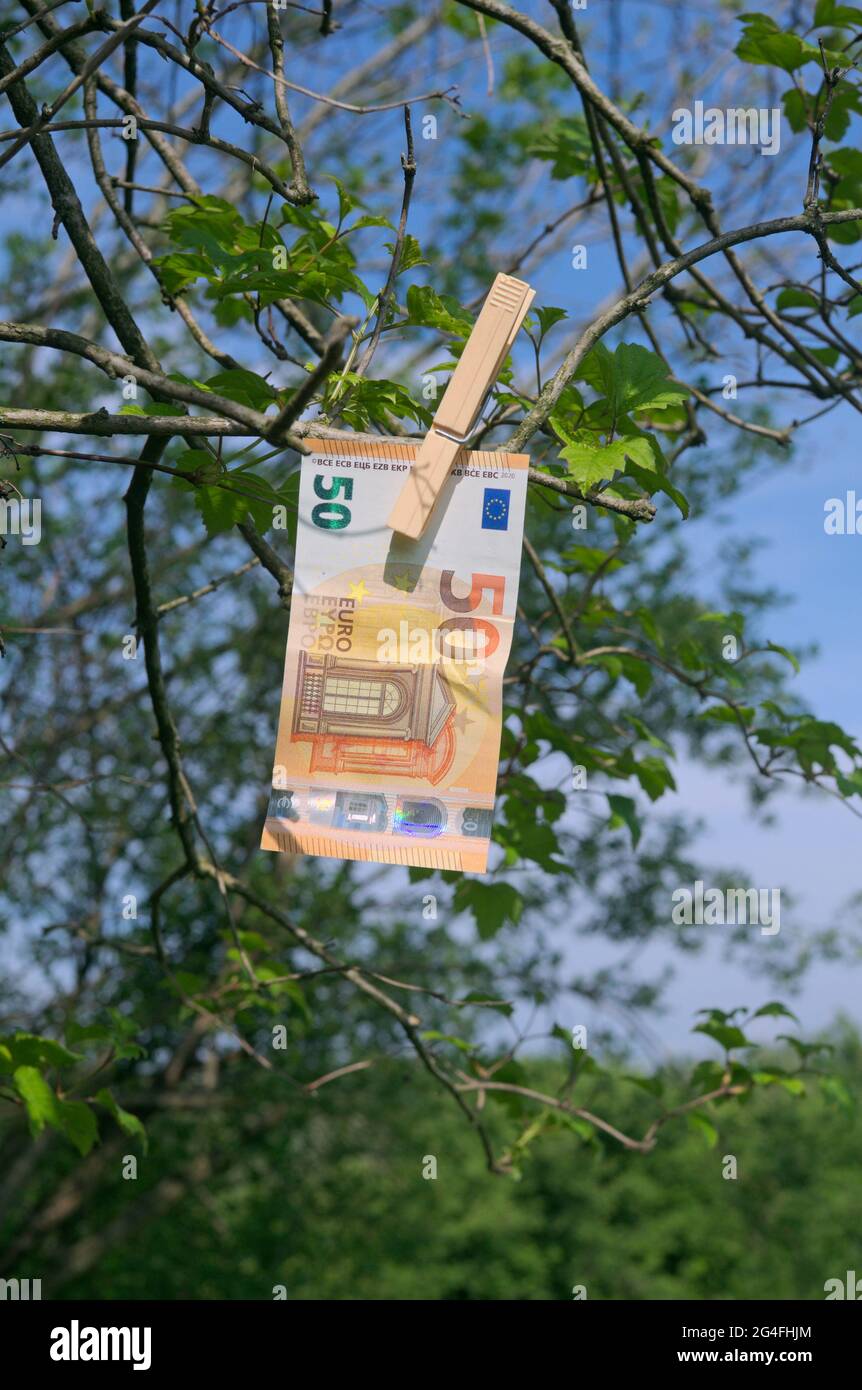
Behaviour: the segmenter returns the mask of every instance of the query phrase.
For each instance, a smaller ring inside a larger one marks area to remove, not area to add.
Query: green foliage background
[[[862,1122],[824,1097],[800,1106],[778,1091],[726,1116],[716,1148],[705,1147],[702,1133],[672,1125],[653,1154],[633,1157],[612,1144],[587,1145],[561,1129],[532,1155],[519,1183],[490,1181],[473,1138],[445,1098],[410,1066],[393,1066],[325,1088],[312,1106],[274,1106],[271,1089],[261,1084],[187,1116],[161,1114],[150,1124],[155,1163],[143,1168],[129,1225],[128,1187],[118,1175],[99,1187],[99,1199],[71,1217],[62,1245],[35,1232],[32,1252],[16,1262],[23,1275],[44,1278],[44,1297],[269,1299],[279,1284],[292,1299],[566,1300],[582,1284],[589,1299],[821,1299],[826,1281],[857,1267],[862,1206],[858,1175]],[[634,1124],[649,1111],[648,1099],[633,1101],[633,1087],[619,1080],[604,1095],[620,1118]],[[75,1192],[75,1164],[57,1152],[39,1179],[44,1192]],[[839,1036],[836,1069],[850,1081],[858,1077],[862,1046],[846,1029]],[[724,1155],[738,1157],[738,1180],[721,1177]],[[437,1155],[438,1179],[422,1179],[423,1158]],[[68,1258],[89,1258],[100,1255],[88,1272],[76,1274]],[[166,1172],[177,1182],[177,1191],[159,1190]],[[546,1064],[536,1071],[546,1085],[555,1077]],[[20,1195],[26,1204],[33,1197],[32,1178]]]

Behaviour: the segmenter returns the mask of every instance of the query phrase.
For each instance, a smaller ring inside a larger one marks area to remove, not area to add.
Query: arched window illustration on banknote
[[[423,778],[435,785],[446,775],[454,758],[456,743],[453,721],[457,705],[439,664],[425,663],[380,666],[378,662],[302,652],[299,657],[291,739],[312,742],[310,773],[370,772],[409,778]]]

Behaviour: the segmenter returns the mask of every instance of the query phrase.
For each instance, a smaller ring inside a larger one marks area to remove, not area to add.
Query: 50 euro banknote
[[[387,520],[419,447],[399,442],[313,439],[301,465],[295,570],[271,796],[261,842],[262,849],[453,870],[486,871],[501,738],[503,674],[510,650],[516,610],[527,481],[528,456],[465,450],[459,454],[422,537],[413,541],[389,529]]]

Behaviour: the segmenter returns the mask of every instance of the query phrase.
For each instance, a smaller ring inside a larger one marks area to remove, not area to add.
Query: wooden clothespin
[[[454,371],[408,477],[388,519],[389,528],[414,539],[420,537],[457,455],[471,432],[536,293],[526,282],[498,273]]]

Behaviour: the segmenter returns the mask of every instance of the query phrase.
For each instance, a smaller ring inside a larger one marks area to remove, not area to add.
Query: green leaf
[[[802,1079],[794,1077],[778,1077],[778,1084],[790,1093],[797,1096],[801,1096],[805,1094],[806,1090],[805,1084]]]
[[[551,177],[555,180],[563,180],[589,173],[592,168],[592,145],[586,121],[583,116],[557,118],[527,148],[527,153],[534,157],[551,163]]]
[[[612,480],[617,472],[626,473],[630,459],[649,472],[655,472],[654,456],[648,439],[644,437],[629,439],[618,439],[604,446],[594,441],[596,437],[592,436],[578,438],[561,450],[561,457],[567,461],[572,478],[582,490],[588,490],[596,486],[599,482]]]
[[[352,233],[354,231],[372,227],[382,227],[394,232],[395,230],[390,220],[384,216],[371,214],[364,214],[351,224],[347,231]],[[394,243],[385,243],[385,247],[391,253],[394,249]]]
[[[718,1139],[718,1131],[713,1123],[709,1120],[700,1111],[691,1111],[687,1118],[689,1127],[694,1131],[701,1134],[709,1148],[714,1148]]]
[[[689,394],[687,388],[669,381],[666,367],[658,355],[639,344],[623,343],[618,345],[614,355],[615,392],[622,411],[627,414],[636,411],[659,410],[685,401]]]
[[[793,653],[786,648],[773,642],[768,642],[766,645],[768,649],[784,657],[792,666],[798,674],[800,670],[800,663]]]
[[[660,410],[687,400],[689,393],[686,388],[669,380],[665,365],[657,354],[637,343],[620,343],[612,355],[600,341],[587,355],[578,373],[578,379],[586,381],[608,399],[614,418],[637,411]]]
[[[423,255],[420,245],[416,237],[410,234],[406,234],[403,243],[397,273],[399,275],[418,266],[430,264]],[[386,243],[385,248],[394,255],[395,243]]]
[[[143,1152],[147,1153],[148,1141],[144,1125],[138,1117],[119,1106],[109,1089],[103,1088],[95,1095],[95,1100],[107,1109],[122,1131],[131,1137],[140,1139]]]
[[[785,1042],[792,1046],[803,1062],[810,1056],[820,1051],[833,1052],[835,1047],[831,1044],[821,1042],[815,1043],[806,1043],[799,1039],[790,1035],[780,1034],[776,1040]]]
[[[836,0],[817,0],[814,13],[813,28],[826,27],[858,26],[862,25],[862,10],[857,7],[839,4]]]
[[[144,405],[132,404],[125,404],[120,407],[119,414],[152,417],[156,416],[169,417],[180,417],[188,414],[187,408],[174,403],[152,402]]]
[[[216,274],[209,258],[199,253],[174,252],[167,255],[153,258],[153,263],[159,270],[161,282],[168,294],[175,295],[201,278],[212,280]]]
[[[831,367],[836,365],[839,359],[840,354],[838,349],[833,347],[825,347],[821,348],[807,348],[808,354],[827,366]],[[802,354],[795,352],[791,354],[791,360],[802,365],[805,360]]]
[[[727,1051],[733,1048],[751,1046],[750,1040],[746,1038],[741,1029],[734,1025],[721,1023],[714,1018],[698,1025],[691,1031],[703,1033],[717,1042]]]
[[[224,474],[224,468],[222,463],[205,449],[193,449],[189,448],[182,453],[177,462],[176,466],[183,474],[192,475],[201,481],[216,483]],[[178,485],[184,488],[194,486],[192,482],[184,480],[178,480]]]
[[[570,1114],[564,1111],[552,1111],[549,1116],[549,1124],[556,1126],[566,1128],[579,1136],[582,1140],[593,1144],[597,1144],[597,1135],[595,1127],[581,1117]]]
[[[269,487],[263,479],[257,479],[255,475],[243,472],[242,477],[243,492],[233,491],[227,487],[200,486],[196,488],[195,503],[202,516],[208,535],[213,536],[228,531],[251,514],[259,530],[264,531],[272,524],[272,511],[275,499],[272,495],[268,500],[251,498],[245,485],[259,482],[262,490]]]
[[[40,1071],[34,1066],[25,1065],[17,1068],[13,1075],[13,1085],[24,1102],[33,1136],[38,1135],[44,1128],[46,1123],[59,1128],[59,1115],[57,1098]]]
[[[664,760],[656,756],[648,756],[635,765],[635,774],[643,789],[652,801],[657,801],[667,790],[676,790],[676,785],[672,774]]]
[[[611,813],[610,827],[615,829],[626,825],[631,833],[632,847],[636,848],[640,839],[642,831],[641,823],[636,811],[636,804],[632,798],[615,794],[606,794]]]
[[[793,288],[784,288],[779,294],[775,306],[780,309],[799,307],[818,309],[818,301],[813,293]]]
[[[653,672],[651,667],[647,662],[626,654],[621,654],[615,659],[618,661],[621,674],[631,682],[641,699],[645,697],[653,685]],[[645,774],[649,779],[649,771]]]
[[[752,1016],[753,1019],[764,1016],[773,1017],[788,1017],[798,1024],[799,1021],[795,1014],[779,1001],[772,1001],[760,1007]]]
[[[862,796],[862,769],[856,769],[847,776],[839,771],[836,774],[836,785],[842,796],[847,797],[854,795]]]
[[[238,930],[237,935],[244,949],[248,952],[267,952],[271,950],[271,944],[258,931],[244,930]],[[233,941],[233,932],[225,929],[221,934],[226,941]]]
[[[835,224],[826,228],[829,239],[841,244],[849,245],[858,242],[862,236],[862,219],[854,219],[842,224]],[[845,211],[856,205],[857,199],[839,198],[833,194],[830,205],[830,210],[837,211]],[[820,355],[823,361],[822,353],[829,350],[809,350],[814,354]],[[791,354],[791,360],[796,360],[797,354]]]
[[[738,637],[742,638],[743,624],[742,615],[735,611],[731,613],[716,611],[710,611],[699,614],[697,621],[721,624],[729,627]]]
[[[820,1078],[820,1088],[826,1097],[840,1106],[845,1112],[850,1113],[854,1108],[854,1099],[846,1084],[840,1076],[825,1076]]]
[[[83,1157],[87,1155],[98,1139],[98,1125],[94,1114],[89,1105],[81,1101],[58,1101],[59,1117],[58,1127]]]
[[[238,403],[263,411],[275,401],[277,393],[271,384],[253,372],[238,368],[223,371],[210,378],[204,383],[207,388]]]
[[[670,483],[666,476],[661,471],[647,471],[629,459],[625,473],[631,478],[651,496],[660,493],[667,495],[674,503],[683,518],[687,519],[690,512],[690,505],[688,500],[682,492]]]
[[[702,719],[708,719],[714,722],[738,725],[740,717],[748,724],[753,718],[755,713],[754,707],[740,707],[736,710],[726,705],[708,707],[697,716]]]
[[[474,1050],[476,1045],[472,1044],[461,1038],[434,1030],[422,1032],[420,1037],[427,1041],[439,1041],[446,1042],[465,1052],[469,1052]]]
[[[686,670],[693,672],[707,669],[707,664],[705,650],[701,645],[689,636],[683,636],[677,645],[677,657]]]
[[[833,171],[839,174],[841,178],[850,184],[862,181],[862,151],[854,147],[849,147],[830,151],[827,156],[828,162]]]
[[[37,1068],[33,1066],[19,1066],[13,1074],[13,1085],[24,1102],[32,1135],[37,1136],[48,1125],[62,1133],[72,1142],[82,1156],[86,1155],[99,1136],[97,1126],[92,1110],[85,1102],[60,1100]]]
[[[65,1036],[68,1042],[73,1043],[85,1044],[89,1042],[108,1042],[112,1040],[112,1032],[107,1026],[93,1023],[85,1024],[80,1024],[71,1019],[67,1024],[65,1030]]]
[[[806,94],[795,88],[791,88],[782,95],[784,112],[792,131],[797,134],[807,130],[807,107]]]
[[[294,1003],[309,1024],[312,1020],[312,1013],[304,990],[298,982],[288,980],[281,983],[273,988],[272,993],[284,996]],[[276,972],[279,975],[283,973],[283,966],[279,965]]]
[[[201,487],[196,494],[196,505],[201,514],[208,535],[213,536],[229,531],[238,523],[244,521],[248,510],[247,499],[230,493],[229,491],[214,487]]]
[[[347,391],[331,397],[333,406],[337,400],[337,409],[352,428],[363,431],[372,423],[387,427],[390,414],[402,419],[410,419],[426,428],[431,424],[432,416],[426,406],[413,398],[408,389],[398,382],[381,378],[369,379],[347,371],[339,380],[339,393],[345,385]]]
[[[632,1074],[628,1074],[623,1078],[657,1098],[661,1098],[664,1091],[664,1080],[659,1076],[644,1076]]]
[[[342,181],[334,175],[326,173],[322,176],[332,182],[335,186],[337,191],[339,203],[339,222],[343,222],[356,205],[356,200]]]
[[[507,1062],[501,1067],[495,1069],[493,1076],[494,1081],[517,1086],[526,1087],[529,1083],[529,1077],[524,1067],[517,1061],[513,1059]],[[525,1109],[525,1099],[516,1093],[502,1091],[490,1090],[486,1093],[490,1099],[517,1115]]]
[[[484,883],[478,880],[465,878],[460,881],[454,894],[454,906],[457,911],[469,910],[473,914],[480,939],[484,941],[496,935],[507,922],[518,923],[523,907],[523,898],[511,884],[502,882]]]
[[[60,1067],[70,1065],[81,1060],[81,1054],[72,1052],[56,1041],[42,1036],[19,1031],[0,1039],[10,1054],[11,1069],[19,1066],[32,1067]]]
[[[753,1073],[753,1079],[756,1084],[764,1086],[777,1085],[782,1087],[792,1094],[799,1096],[805,1094],[805,1084],[801,1079],[790,1075],[777,1068],[772,1068],[768,1070],[758,1070]]]
[[[475,991],[469,991],[459,1003],[464,1004],[476,1004],[502,1013],[507,1016],[511,1016],[514,1010],[511,1004],[502,1000],[498,1000]]]
[[[738,1015],[744,1015],[747,1011],[744,1006],[739,1006],[729,1011],[725,1011],[715,1008],[705,1008],[697,1011],[698,1014],[706,1014],[710,1021],[724,1023],[729,1021]]]
[[[566,309],[548,306],[539,308],[534,311],[540,327],[541,336],[544,337],[551,328],[557,323],[568,317]]]
[[[810,47],[794,34],[782,32],[771,18],[763,14],[754,13],[741,16],[744,23],[744,32],[734,51],[741,60],[750,64],[774,66],[790,72],[810,61]]]
[[[655,189],[660,209],[666,223],[671,233],[676,233],[679,224],[681,213],[681,203],[678,186],[670,176],[663,176],[655,181]]]
[[[808,774],[818,769],[834,775],[838,770],[832,747],[838,747],[856,761],[860,751],[853,739],[839,726],[829,721],[820,721],[808,716],[798,717],[794,727],[787,729],[771,727],[760,727],[755,730],[755,736],[760,743],[771,748],[787,748],[793,752],[801,768]]]
[[[570,568],[566,572],[579,572],[589,575],[595,574],[599,569],[603,569],[605,574],[611,574],[621,567],[623,562],[618,558],[609,561],[609,556],[607,551],[597,547],[582,545],[573,545],[561,554],[561,559],[565,560]]]
[[[430,286],[411,285],[406,292],[406,305],[408,312],[406,323],[434,328],[459,338],[466,338],[472,330],[473,319],[452,296],[441,296]]]
[[[636,731],[640,738],[671,757],[675,756],[672,748],[665,740],[654,734],[640,718],[631,714],[626,714],[625,719]]]
[[[699,1063],[694,1067],[690,1080],[693,1087],[702,1092],[711,1091],[720,1087],[725,1073],[725,1068],[723,1064],[715,1060],[709,1059]]]

